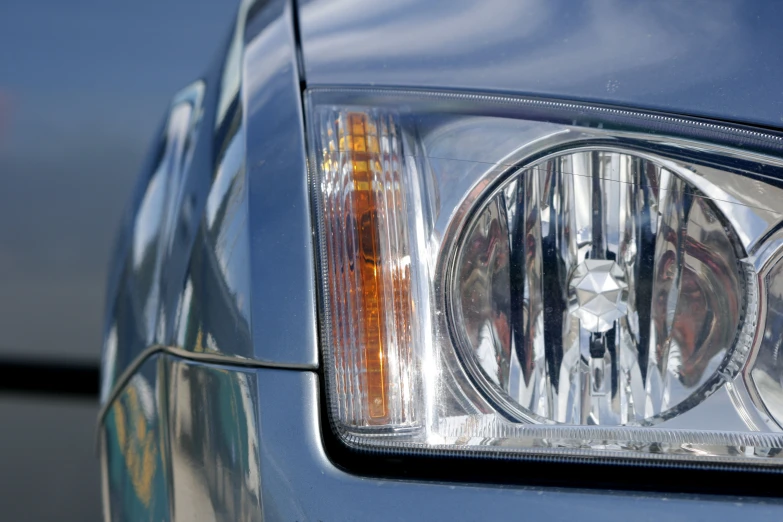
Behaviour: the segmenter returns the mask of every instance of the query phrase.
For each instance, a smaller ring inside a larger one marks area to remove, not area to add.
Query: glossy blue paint
[[[222,60],[196,85],[207,87],[195,97],[193,85],[175,97],[143,173],[116,249],[108,300],[108,318],[104,339],[104,377],[101,396],[105,400],[117,379],[144,350],[156,345],[280,366],[317,368],[318,360],[312,240],[300,94],[290,6],[283,0],[245,2],[240,6],[235,27]]]
[[[293,30],[293,20],[289,1],[256,2],[246,26],[242,86],[247,132],[247,170],[250,204],[249,223],[252,281],[251,285],[254,357],[261,362],[314,368],[318,365],[313,246],[305,152],[303,118]]]
[[[111,294],[104,358],[104,401],[110,389],[121,386],[107,405],[103,437],[108,506],[118,521],[146,518],[152,511],[124,498],[133,495],[132,445],[120,444],[117,413],[141,374],[156,391],[156,417],[167,482],[154,489],[148,504],[166,506],[168,519],[191,519],[195,517],[282,520],[404,520],[505,519],[511,514],[559,520],[583,517],[605,520],[712,519],[780,519],[783,507],[778,501],[606,492],[375,479],[348,474],[331,463],[322,446],[317,375],[318,360],[312,240],[299,84],[291,7],[285,0],[260,0],[243,3],[223,60],[204,77],[205,90],[191,165],[177,171],[185,155],[152,155],[118,250],[116,292]],[[647,4],[631,7],[617,3],[520,2],[360,2],[356,0],[327,0],[300,3],[305,75],[308,85],[353,84],[497,90],[616,103],[774,125],[780,101],[772,96],[779,71],[759,74],[777,64],[777,56],[762,54],[754,61],[735,33],[747,36],[755,23],[749,13],[769,6],[741,9],[735,4]],[[186,356],[222,357],[222,362],[286,367],[256,369],[222,366],[162,355],[136,368],[130,365],[154,345],[171,346]],[[156,176],[175,181],[165,211],[145,212],[144,200]],[[151,241],[133,241],[144,227],[171,223]],[[717,46],[724,56],[713,59],[698,41]],[[754,84],[736,76],[743,65],[757,77]],[[160,143],[175,142],[167,122]],[[764,28],[755,41],[759,46],[771,37]],[[132,376],[118,382],[121,373],[129,368]],[[724,100],[719,92],[734,92]]]
[[[153,521],[168,520],[171,509],[171,498],[167,468],[169,448],[166,440],[165,413],[166,408],[165,397],[160,394],[159,380],[165,376],[164,357],[152,357],[146,361],[127,384],[107,412],[100,435],[103,480],[104,516],[106,520],[148,520]]]
[[[195,240],[190,244],[183,245],[182,252],[187,260],[175,277],[176,289],[159,320],[163,322],[167,316],[176,317],[172,322],[173,327],[161,343],[194,352],[220,354],[252,359],[249,309],[250,303],[250,276],[247,223],[248,202],[246,185],[244,112],[239,93],[239,81],[236,71],[238,57],[235,50],[241,41],[242,27],[240,22],[235,29],[228,47],[227,56],[215,85],[217,93],[216,108],[213,119],[205,123],[203,131],[206,146],[210,149],[209,161],[198,183],[194,183],[194,194],[204,194],[203,206],[194,205]],[[242,21],[244,13],[241,7],[238,18]]]
[[[107,318],[104,332],[101,397],[104,401],[118,377],[150,345],[169,344],[177,332],[181,297],[185,288],[185,274],[191,265],[191,257],[207,195],[212,182],[212,139],[210,129],[205,129],[214,118],[217,90],[213,86],[222,65],[221,60],[213,66],[212,72],[179,93],[172,101],[160,132],[153,144],[121,226],[113,257],[107,292]]]
[[[405,0],[389,2],[358,0],[299,0],[304,69],[308,85],[373,85],[497,91],[590,101],[783,127],[783,54],[780,49],[778,21],[783,17],[783,3],[771,1],[698,0],[686,2],[671,0],[649,2],[550,0]]]
[[[166,437],[169,442],[169,464],[171,516],[173,520],[262,520],[261,494],[257,406],[258,388],[258,375],[252,370],[191,363],[175,357],[165,356],[167,362],[165,376],[159,380],[160,390],[166,397]]]
[[[261,520],[256,401],[258,393],[255,373],[206,365],[194,366],[176,357],[155,354],[143,363],[107,410],[101,435],[101,445],[106,519],[118,521],[151,520]]]
[[[147,382],[167,400],[150,403],[157,408],[150,418],[167,419],[155,425],[169,445],[168,487],[155,487],[149,505],[171,506],[171,520],[262,520],[272,521],[311,520],[444,520],[505,520],[513,514],[533,520],[582,520],[624,521],[631,517],[637,521],[678,520],[779,520],[783,513],[783,501],[689,495],[599,491],[535,487],[479,485],[379,479],[350,475],[332,464],[322,447],[317,376],[314,372],[276,369],[244,369],[210,365],[161,354],[167,363],[157,365],[157,377]],[[123,482],[112,478],[110,509],[115,521],[148,519],[149,510],[140,510],[135,499],[134,482],[124,467]],[[136,445],[126,444],[124,453],[108,453],[109,469],[135,460]],[[138,395],[137,385],[131,381],[115,407],[120,408],[126,396]],[[141,371],[147,376],[147,364]]]

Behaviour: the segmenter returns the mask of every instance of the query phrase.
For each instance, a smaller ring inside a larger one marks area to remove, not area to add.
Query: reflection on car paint
[[[106,416],[102,441],[106,460],[104,471],[108,487],[108,508],[113,520],[168,520],[169,502],[166,474],[164,468],[165,446],[163,442],[164,433],[161,424],[159,397],[155,394],[160,358],[154,357],[147,361],[131,379],[121,394],[116,398]]]
[[[257,390],[255,375],[252,371],[237,371],[192,364],[177,358],[167,357],[168,407],[168,436],[171,441],[170,452],[172,491],[171,499],[174,518],[184,520],[202,519],[217,520],[260,520],[261,516],[256,404]]]

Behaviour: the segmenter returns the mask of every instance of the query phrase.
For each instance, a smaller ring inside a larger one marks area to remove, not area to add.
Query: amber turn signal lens
[[[411,322],[409,249],[403,203],[405,198],[400,181],[400,161],[395,118],[387,115],[380,120],[365,112],[344,111],[325,115],[321,128],[323,148],[321,162],[325,242],[328,281],[325,289],[332,351],[336,373],[338,412],[348,424],[359,427],[403,426],[412,422],[411,397],[413,384],[409,369],[411,358],[410,326]]]
[[[356,214],[358,233],[358,263],[355,268],[362,291],[356,295],[360,301],[365,328],[357,333],[363,346],[366,377],[366,387],[368,414],[371,419],[385,419],[387,415],[386,392],[387,385],[385,368],[384,323],[381,318],[381,306],[384,290],[381,277],[385,268],[380,257],[378,206],[380,202],[373,187],[373,171],[379,170],[377,135],[368,134],[368,124],[366,114],[348,113],[348,133],[341,136],[341,148],[351,152],[350,170],[353,175],[353,189],[350,193],[351,202]]]

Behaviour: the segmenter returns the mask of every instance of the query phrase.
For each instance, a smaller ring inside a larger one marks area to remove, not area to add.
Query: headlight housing
[[[309,146],[319,244],[324,356],[331,423],[346,444],[374,448],[449,450],[526,455],[614,456],[776,464],[783,444],[783,376],[778,358],[783,320],[782,232],[783,204],[783,138],[771,133],[661,115],[523,98],[382,90],[318,89],[306,93]]]

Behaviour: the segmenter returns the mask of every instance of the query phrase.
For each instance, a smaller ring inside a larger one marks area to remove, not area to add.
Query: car
[[[783,379],[778,356],[783,314],[781,217],[783,213],[783,98],[777,23],[783,7],[773,2],[478,1],[248,0],[241,3],[231,36],[204,76],[174,95],[118,233],[108,286],[98,436],[106,520],[354,520],[659,519],[780,520]]]

